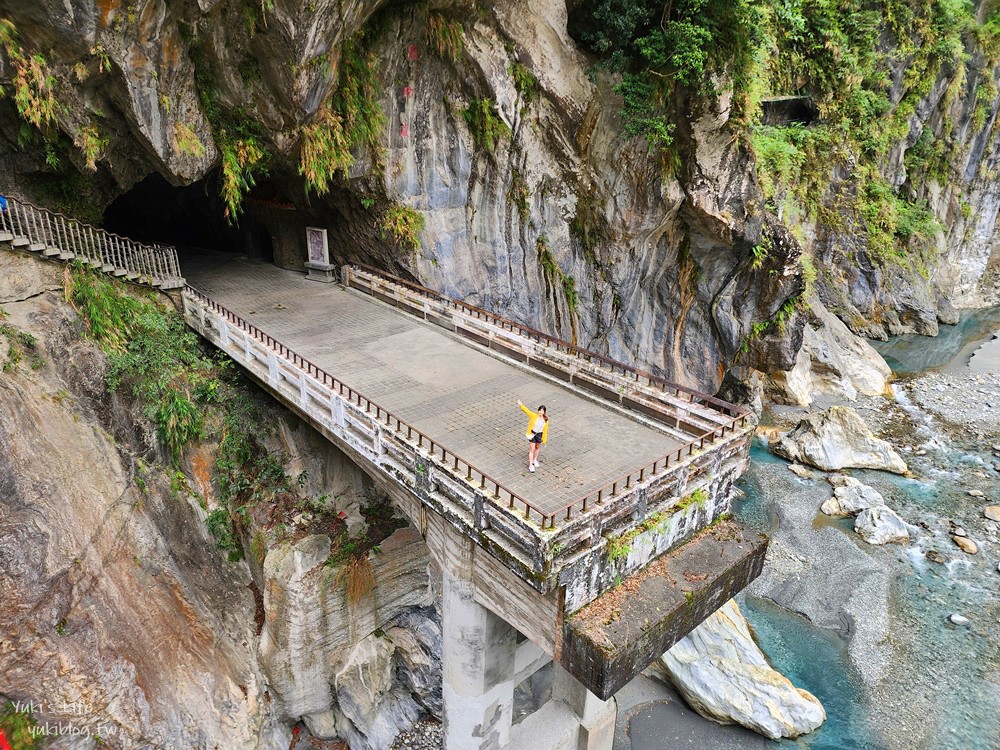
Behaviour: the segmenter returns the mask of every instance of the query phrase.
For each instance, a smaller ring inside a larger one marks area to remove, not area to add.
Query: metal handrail
[[[16,198],[6,197],[7,209],[0,212],[0,228],[14,236],[26,239],[32,244],[42,244],[79,257],[93,264],[122,270],[139,281],[154,282],[165,288],[183,285],[176,249],[170,246],[142,244],[79,220]]]
[[[376,420],[395,430],[401,436],[405,430],[406,439],[412,441],[415,436],[418,448],[427,443],[431,459],[437,461],[436,451],[440,451],[440,463],[456,473],[464,468],[466,480],[473,483],[478,479],[480,489],[492,491],[494,500],[512,510],[518,505],[522,506],[525,519],[536,517],[542,529],[554,529],[556,519],[565,515],[565,520],[571,520],[575,509],[586,512],[591,505],[603,503],[630,489],[634,483],[640,483],[678,464],[697,450],[704,450],[706,443],[711,444],[745,426],[749,415],[748,411],[733,419],[731,423],[706,432],[651,462],[646,464],[550,513],[545,513],[529,501],[440,443],[289,348],[251,323],[190,285],[185,285],[185,290],[262,344],[270,348],[349,401],[365,409],[370,415],[374,409]]]
[[[633,377],[638,383],[644,378],[648,385],[664,391],[672,390],[675,396],[687,395],[689,403],[701,403],[738,420],[750,414],[749,409],[727,402],[691,388],[670,381],[653,374],[568,342],[479,307],[444,295],[436,291],[361,263],[350,263],[352,267],[402,286],[485,320],[526,338],[555,347],[559,350],[591,362],[597,361],[614,371],[619,370],[625,375]]]

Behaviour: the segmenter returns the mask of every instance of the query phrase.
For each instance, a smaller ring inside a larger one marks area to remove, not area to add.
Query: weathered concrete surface
[[[646,568],[565,620],[560,663],[600,698],[609,697],[760,574],[767,546],[765,537],[727,519],[697,535],[686,544],[660,557]]]

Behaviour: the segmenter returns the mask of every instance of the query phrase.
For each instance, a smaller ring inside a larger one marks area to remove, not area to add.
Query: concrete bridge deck
[[[680,438],[597,399],[584,396],[544,376],[487,354],[439,328],[359,293],[307,280],[302,274],[255,261],[217,254],[183,259],[185,275],[190,284],[409,423],[452,452],[458,454],[546,513],[555,513],[577,499],[680,447],[691,437]],[[532,409],[544,403],[550,414],[549,442],[541,451],[539,470],[534,474],[527,472],[526,418],[517,406],[519,397]]]

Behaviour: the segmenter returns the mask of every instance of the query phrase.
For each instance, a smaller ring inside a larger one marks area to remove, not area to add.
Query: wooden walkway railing
[[[14,246],[64,261],[77,259],[100,270],[131,281],[165,289],[179,288],[184,285],[175,248],[161,245],[145,245],[63,215],[18,199],[6,197],[6,209],[0,209],[0,242],[9,242]]]
[[[538,521],[543,529],[554,529],[556,520],[571,521],[575,516],[631,491],[634,487],[679,467],[694,455],[737,433],[749,434],[750,418],[749,410],[569,343],[496,314],[364,265],[352,264],[345,268],[346,284],[352,288],[366,292],[409,313],[431,319],[430,313],[437,313],[434,322],[469,338],[474,345],[479,344],[529,362],[551,352],[563,354],[575,363],[587,363],[595,374],[602,371],[610,379],[603,384],[612,387],[616,381],[624,387],[647,389],[653,398],[638,400],[640,394],[635,393],[623,403],[633,402],[642,409],[643,415],[688,434],[689,440],[666,454],[635,468],[618,478],[575,499],[557,511],[546,513],[536,510],[530,502],[489,479],[499,489],[509,494],[510,507],[525,507],[525,517]],[[467,336],[460,315],[487,323],[535,345],[535,354],[522,358],[508,346],[495,346],[496,340],[485,331]],[[587,387],[586,373],[565,362],[545,355],[543,370],[551,374],[561,369],[565,376],[560,379]],[[357,284],[358,278],[377,279],[401,292],[405,296],[394,295],[389,288],[379,290],[373,285]],[[598,385],[592,392],[610,394],[612,389]],[[441,317],[448,309],[460,317]],[[710,421],[698,417],[707,413],[715,415]],[[670,399],[671,403],[656,403],[660,399]],[[687,413],[688,422],[677,415]]]

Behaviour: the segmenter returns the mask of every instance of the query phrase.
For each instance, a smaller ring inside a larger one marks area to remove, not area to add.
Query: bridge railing
[[[460,300],[455,299],[428,288],[366,265],[353,262],[349,267],[360,270],[369,275],[381,278],[393,284],[404,287],[446,306],[460,311],[509,331],[517,335],[591,364],[595,364],[642,384],[685,399],[691,404],[702,405],[738,420],[744,420],[750,414],[749,410],[688,387],[667,380],[642,369],[634,367],[537,330]]]
[[[25,247],[30,251],[63,260],[78,259],[98,269],[129,280],[167,289],[183,286],[184,280],[181,274],[176,249],[168,246],[142,244],[78,220],[15,198],[6,197],[7,209],[0,211],[0,240],[12,242],[14,246]]]
[[[457,453],[334,376],[227,308],[191,286],[185,286],[185,292],[222,318],[230,325],[242,331],[341,398],[355,405],[377,422],[417,448],[426,450],[429,458],[482,491],[498,505],[545,530],[555,530],[557,521],[561,524],[627,494],[632,495],[635,487],[653,479],[661,488],[676,483],[674,473],[681,470],[691,457],[747,426],[747,414],[734,407],[739,416],[731,417],[713,429],[702,432],[668,453],[638,467],[606,485],[583,495],[555,511],[545,511]]]
[[[552,525],[553,516],[542,511],[534,505],[470,462],[372,400],[327,372],[254,325],[193,287],[185,285],[184,290],[223,318],[230,324],[246,333],[350,403],[355,404],[376,421],[423,449],[427,450],[431,460],[438,461],[455,472],[464,474],[466,481],[474,483],[482,490],[490,494],[495,501],[520,514],[527,520],[531,520],[544,527]]]
[[[577,512],[584,513],[592,508],[632,490],[634,486],[661,475],[686,461],[695,454],[748,427],[750,411],[605,357],[463,302],[449,298],[426,288],[359,264],[351,264],[347,283],[353,288],[365,291],[414,315],[421,315],[430,320],[442,307],[513,333],[541,348],[525,356],[529,362],[540,364],[542,370],[611,398],[617,398],[619,403],[641,409],[643,414],[689,437],[683,444],[667,453],[572,501],[558,510],[545,515],[542,521],[542,528],[554,528],[556,519],[570,521]],[[624,378],[634,392],[626,394],[609,390],[616,382],[595,383],[586,371],[573,371],[566,359],[581,361],[604,368],[619,378]],[[380,294],[373,284],[367,288],[357,284],[359,273],[364,276],[377,278],[386,284],[414,292],[418,297],[408,299]],[[485,347],[521,357],[520,353],[512,352],[509,339],[499,346],[497,340],[465,331],[460,321],[451,319],[446,326],[456,325],[455,330]],[[420,297],[440,307],[436,310],[417,307]],[[711,428],[706,428],[705,409],[715,414]],[[674,400],[679,396],[685,396],[679,401],[664,403],[656,397]],[[549,356],[553,350],[565,355],[560,359]],[[443,322],[438,314],[434,322]]]

